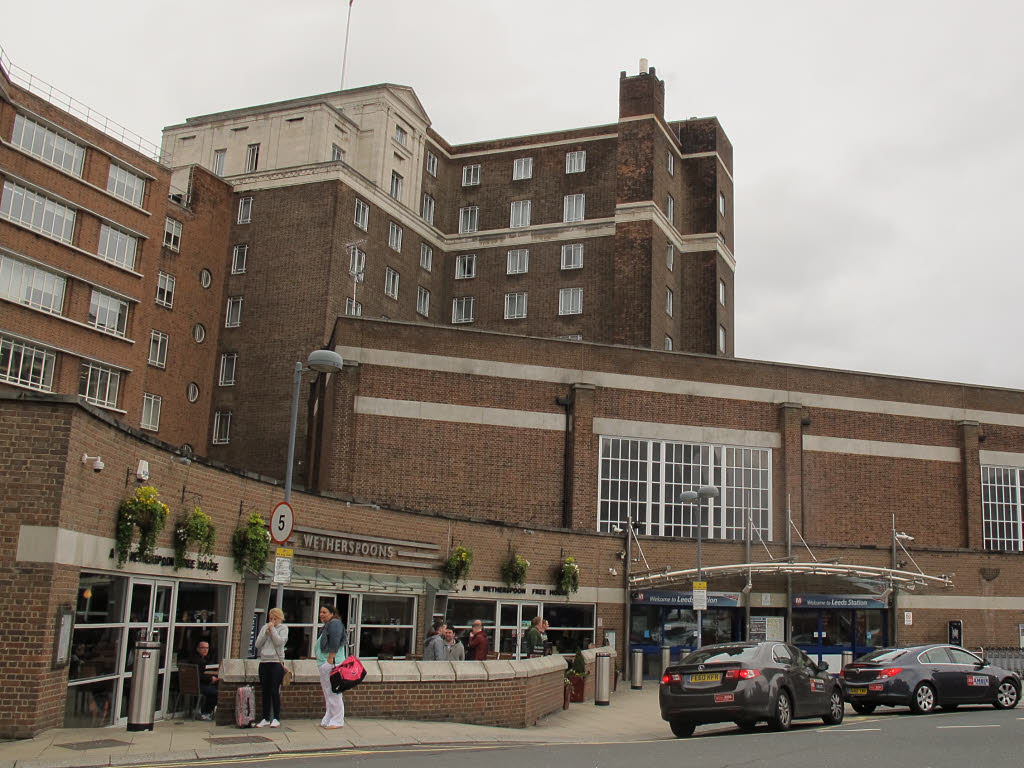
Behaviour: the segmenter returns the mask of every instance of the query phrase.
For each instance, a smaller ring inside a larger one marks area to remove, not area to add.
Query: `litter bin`
[[[841,655],[841,669],[844,668],[853,661],[853,651],[843,651]],[[839,669],[835,672],[838,674]]]
[[[127,723],[127,731],[153,730],[161,644],[155,640],[157,635],[154,631],[153,639],[147,640],[144,635],[137,643],[136,647],[129,701]]]
[[[671,665],[671,646],[667,645],[661,645],[661,673],[664,674],[666,668]]]
[[[641,690],[643,686],[643,672],[644,654],[642,649],[633,649],[631,652],[631,690]]]
[[[605,706],[610,704],[610,694],[612,670],[611,654],[606,652],[596,654],[595,669],[595,684],[594,701],[595,705]]]

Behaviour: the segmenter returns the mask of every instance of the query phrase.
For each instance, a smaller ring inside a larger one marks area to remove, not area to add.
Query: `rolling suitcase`
[[[252,727],[255,721],[255,700],[253,686],[241,686],[236,690],[235,701],[235,713],[236,725],[240,728],[247,728]]]

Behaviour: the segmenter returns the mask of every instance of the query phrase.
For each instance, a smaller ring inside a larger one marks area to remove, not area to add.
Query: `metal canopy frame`
[[[353,571],[338,569],[325,569],[307,566],[293,566],[291,582],[285,588],[335,589],[339,591],[355,591],[373,593],[425,594],[429,581],[422,577],[415,577],[360,571]],[[260,583],[272,583],[274,574],[271,562],[260,574]]]

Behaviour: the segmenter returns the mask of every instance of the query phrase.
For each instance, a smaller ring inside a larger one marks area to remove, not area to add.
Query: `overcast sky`
[[[354,0],[346,86],[396,82],[414,87],[440,135],[456,143],[616,121],[619,71],[635,74],[643,56],[666,82],[666,118],[717,115],[735,147],[736,356],[1024,389],[1022,314],[1024,275],[1018,226],[1024,215],[1024,57],[1020,53],[1024,3],[983,1],[723,2],[572,0]],[[7,3],[0,43],[14,63],[157,144],[161,128],[195,115],[335,90],[339,87],[347,0],[129,2],[125,1]]]

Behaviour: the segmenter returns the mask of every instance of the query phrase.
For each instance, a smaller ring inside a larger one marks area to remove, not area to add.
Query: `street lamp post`
[[[680,494],[679,501],[685,503],[697,502],[697,582],[703,582],[702,559],[702,545],[703,509],[702,500],[708,500],[709,517],[710,519],[710,500],[719,496],[719,489],[710,485],[700,486],[699,491],[685,491]],[[696,648],[699,649],[702,645],[702,620],[703,610],[695,610],[696,618]]]

